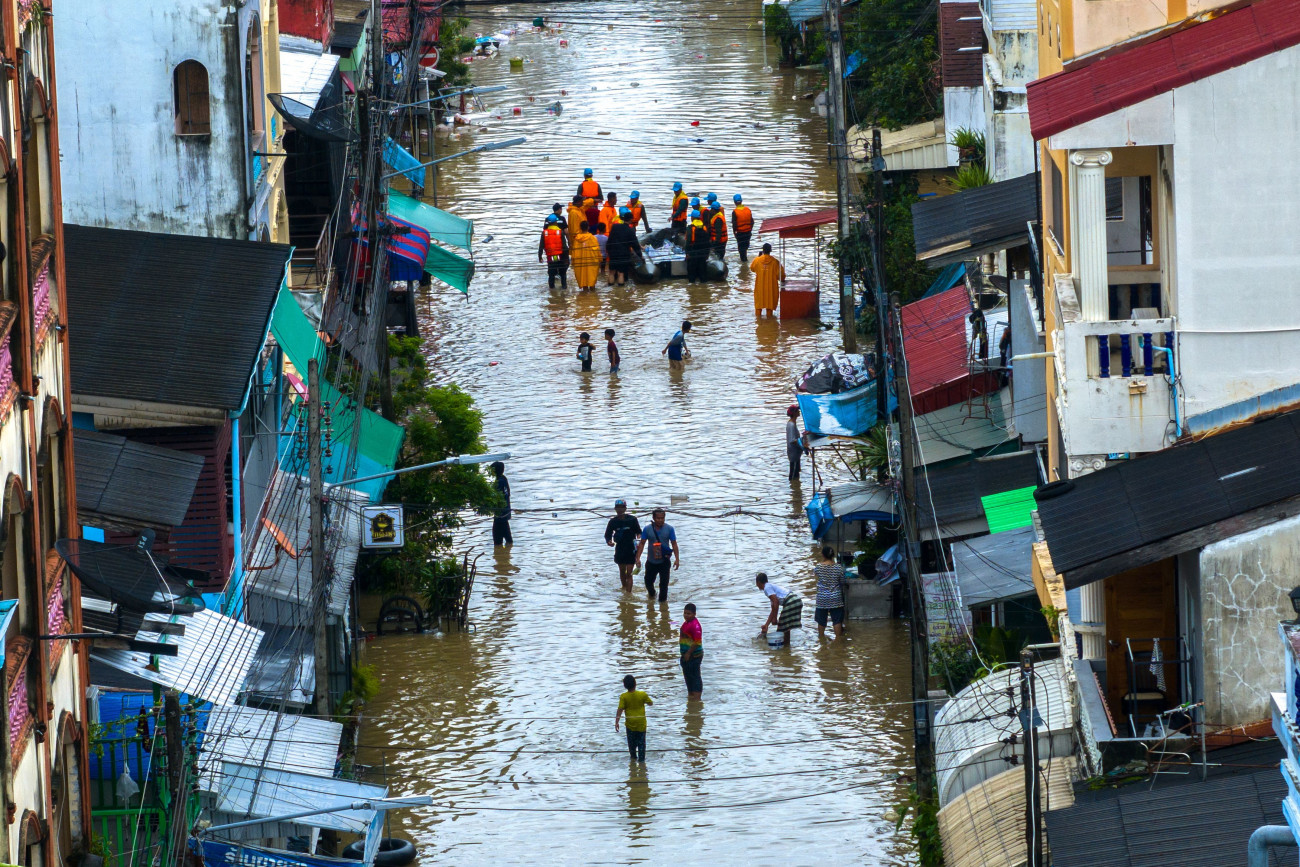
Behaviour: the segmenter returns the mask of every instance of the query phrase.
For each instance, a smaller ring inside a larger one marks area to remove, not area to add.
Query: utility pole
[[[1037,775],[1039,768],[1033,686],[1033,664],[1032,651],[1026,649],[1021,651],[1020,687],[1021,693],[1021,717],[1024,742],[1024,762],[1026,781],[1026,809],[1025,813],[1026,825],[1027,867],[1039,867],[1041,858],[1041,804],[1039,796]]]
[[[874,195],[872,225],[873,258],[872,265],[875,282],[874,294],[877,317],[877,404],[878,418],[882,421],[888,417],[888,394],[887,367],[885,360],[887,309],[883,256],[883,240],[884,188],[881,133],[878,127],[872,130],[871,166],[874,185]]]
[[[920,799],[927,800],[933,796],[934,757],[929,708],[929,648],[927,615],[921,579],[921,566],[918,554],[920,535],[916,504],[913,417],[908,366],[902,347],[899,295],[893,292],[891,299],[890,335],[899,408],[899,432],[904,520],[903,525],[906,555],[910,616],[909,620],[917,792]]]
[[[844,244],[853,232],[848,211],[851,196],[846,123],[847,115],[844,82],[845,61],[841,25],[841,0],[830,0],[827,4],[827,45],[830,55],[830,79],[828,85],[830,100],[828,120],[829,150],[836,169],[839,241]],[[841,264],[839,275],[840,312],[844,349],[846,353],[856,353],[857,341],[851,273]]]
[[[318,359],[312,358],[308,364],[308,423],[307,428],[309,468],[310,534],[311,562],[311,603],[315,669],[315,713],[328,717],[332,715],[329,686],[328,650],[326,636],[327,600],[328,592],[325,586],[325,565],[326,555],[323,532],[323,501],[320,374]]]

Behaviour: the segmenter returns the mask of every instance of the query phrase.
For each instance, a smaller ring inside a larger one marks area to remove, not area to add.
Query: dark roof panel
[[[1066,489],[1041,489],[1037,495],[1041,523],[1056,571],[1066,575],[1067,586],[1071,586],[1070,571],[1300,494],[1300,410],[1112,466],[1071,481]]]
[[[276,244],[65,225],[69,318],[75,333],[71,343],[72,386],[75,394],[225,410],[239,409],[269,326],[270,317],[292,247]]]
[[[985,514],[980,497],[1039,484],[1036,456],[1031,450],[1008,455],[967,461],[939,468],[919,469],[914,471],[918,495],[918,518],[923,528],[934,526],[936,518],[944,535],[950,526],[963,521],[983,519]]]
[[[1037,176],[1031,173],[1020,177],[962,191],[946,196],[922,200],[912,205],[914,241],[917,257],[935,266],[971,258],[984,253],[1028,243],[1027,223],[1037,218],[1038,197]]]
[[[173,527],[182,525],[204,464],[202,456],[132,441],[120,436],[76,428],[74,434],[77,498],[78,511],[86,517],[99,516],[115,519],[117,524]]]
[[[983,83],[983,57],[984,33],[979,1],[971,0],[945,0],[939,4],[938,29],[942,83],[943,87],[981,87]]]

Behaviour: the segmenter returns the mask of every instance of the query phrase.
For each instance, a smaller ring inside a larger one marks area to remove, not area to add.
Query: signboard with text
[[[399,505],[364,506],[361,510],[362,522],[362,547],[368,549],[401,548],[404,543],[404,522],[403,507]]]

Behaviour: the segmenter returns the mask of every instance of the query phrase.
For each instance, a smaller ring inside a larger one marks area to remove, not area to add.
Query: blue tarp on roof
[[[965,278],[966,262],[955,262],[944,267],[937,277],[923,295],[922,298],[927,298],[947,291],[960,283]]]
[[[859,388],[837,394],[797,394],[797,400],[805,428],[809,433],[825,436],[858,436],[867,432],[880,420],[877,411],[877,384],[873,382]],[[891,393],[887,408],[891,411],[898,405],[896,399]]]
[[[825,13],[827,4],[825,0],[794,0],[786,8],[793,23],[797,25],[816,18],[821,18]]]
[[[821,539],[834,521],[834,516],[831,510],[829,499],[825,490],[816,493],[805,509],[809,522],[811,533],[814,539]]]

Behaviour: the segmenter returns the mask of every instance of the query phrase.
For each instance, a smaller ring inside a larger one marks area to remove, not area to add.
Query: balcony
[[[1055,336],[1055,365],[1058,386],[1056,400],[1066,452],[1071,458],[1157,451],[1172,443],[1177,425],[1173,388],[1168,374],[1171,357],[1177,369],[1176,323],[1173,317],[1161,317],[1154,308],[1134,308],[1134,318],[1123,320],[1081,321],[1072,309],[1073,280],[1067,275],[1058,279],[1057,294],[1063,316]],[[1071,471],[1088,469],[1081,465]]]

